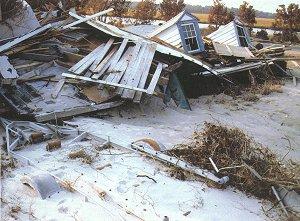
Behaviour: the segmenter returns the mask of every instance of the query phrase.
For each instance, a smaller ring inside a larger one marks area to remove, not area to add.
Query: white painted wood
[[[130,62],[130,58],[131,54],[133,51],[133,47],[129,47],[118,63],[116,64],[116,68],[114,70],[115,72],[109,74],[109,76],[104,80],[109,81],[116,83],[120,83],[119,82],[123,76]]]
[[[147,93],[147,90],[139,88],[126,85],[122,84],[109,82],[102,80],[98,80],[86,77],[73,74],[67,73],[62,73],[62,76],[69,78],[77,79],[82,80],[89,82],[93,82],[95,83],[107,85],[115,87],[119,87],[131,90],[140,91],[146,93]]]
[[[147,43],[143,43],[140,51],[133,67],[129,78],[126,84],[135,87],[137,87],[140,80],[141,76],[143,72],[144,66],[147,64],[146,61],[147,58],[149,53],[149,46]],[[122,94],[122,98],[127,98],[132,99],[134,96],[135,91],[124,90]]]
[[[2,52],[22,42],[42,32],[52,27],[51,24],[47,24],[49,25],[46,25],[31,32],[21,37],[17,38],[16,39],[1,46],[0,47],[0,52]]]
[[[97,58],[98,53],[99,53],[103,50],[104,46],[104,44],[99,48],[95,49],[93,54],[87,58],[87,59],[79,68],[74,71],[74,73],[79,75],[84,72],[84,71],[90,67]]]
[[[95,70],[99,64],[105,56],[111,47],[114,42],[114,40],[112,37],[105,45],[103,49],[96,54],[96,58],[92,65],[91,65],[90,69],[91,71],[95,71]]]
[[[163,67],[162,63],[159,63],[156,70],[148,87],[147,92],[149,94],[153,94],[158,81],[162,72]],[[140,101],[141,98],[137,97],[135,97],[136,101]]]
[[[96,55],[98,52],[99,51],[104,47],[104,44],[102,44],[99,46],[89,54],[87,55],[77,63],[68,70],[71,72],[75,72],[77,70],[84,64]]]
[[[99,12],[90,16],[86,16],[85,18],[82,18],[74,22],[63,27],[62,30],[64,30],[79,24],[85,22],[86,22],[92,19],[108,13],[114,10],[115,9],[111,8],[109,9],[108,9],[104,11]]]
[[[148,55],[148,56],[145,62],[146,63],[142,72],[142,74],[139,82],[138,85],[139,88],[144,88],[149,74],[152,63],[152,61],[154,57],[156,49],[156,46],[154,45],[150,45],[150,49]],[[142,93],[138,92],[136,93],[135,94],[133,98],[135,103],[136,102],[140,102],[142,95]],[[154,92],[154,88],[152,92],[150,89],[151,94],[155,93]],[[153,82],[152,84],[156,83],[155,84],[156,86],[157,82]],[[155,71],[156,75],[158,74]],[[162,69],[162,66],[161,67]],[[157,80],[158,82],[158,79]],[[155,86],[154,87],[155,89]]]
[[[115,54],[111,60],[110,63],[110,65],[107,72],[110,74],[105,78],[105,80],[110,81],[112,81],[115,75],[118,74],[118,75],[121,74],[122,76],[126,68],[126,66],[123,72],[120,68],[121,64],[118,64],[119,61],[125,49],[128,42],[128,39],[124,39],[119,49]],[[118,83],[117,81],[116,83]]]
[[[129,65],[124,74],[122,78],[120,83],[123,84],[127,84],[127,82],[129,79],[133,70],[135,63],[136,60],[138,55],[141,48],[141,44],[139,43],[137,43],[134,48],[132,54],[130,56],[130,61]],[[120,96],[123,92],[123,88],[121,88],[117,90],[118,94],[120,94]]]
[[[101,62],[95,70],[94,72],[98,72],[98,73],[93,75],[92,78],[95,79],[99,79],[101,77],[100,73],[99,73],[110,60],[114,55],[117,51],[118,50],[118,46],[115,46],[110,52]]]
[[[176,16],[168,21],[158,28],[153,32],[148,35],[150,38],[156,36],[160,33],[164,31],[168,28],[174,25],[175,25],[185,12],[186,11],[184,11],[180,13]]]
[[[173,25],[175,26],[172,26],[167,29],[156,36],[157,37],[163,40],[166,40],[175,36],[178,36],[179,35],[179,31],[177,25]]]
[[[124,39],[119,49],[116,54],[113,58],[112,62],[111,63],[111,68],[110,66],[109,71],[112,71],[115,65],[117,64],[121,57],[128,43],[128,39]]]

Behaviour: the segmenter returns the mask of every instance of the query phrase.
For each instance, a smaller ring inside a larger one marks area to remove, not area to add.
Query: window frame
[[[205,51],[204,45],[203,41],[201,37],[201,32],[198,23],[198,21],[194,20],[190,19],[192,20],[179,21],[177,22],[177,26],[180,34],[182,46],[185,51],[186,52],[191,54],[200,53],[204,51]],[[194,50],[189,50],[187,45],[185,41],[186,39],[190,39],[191,38],[195,38],[198,46],[198,49]],[[186,26],[189,25],[193,25],[194,30],[193,30],[195,33],[195,37],[188,37],[186,38],[184,33],[185,31],[184,27],[182,26]]]
[[[241,47],[249,47],[250,45],[249,43],[247,34],[243,26],[236,24],[236,33],[238,37],[239,43]],[[242,37],[244,39],[246,44],[248,45],[244,46],[243,45],[243,44],[241,40]],[[239,29],[241,29],[244,35],[240,35],[239,33]]]
[[[184,42],[187,48],[188,46],[186,43],[186,40],[193,39],[195,39],[197,43],[198,48],[194,50],[189,50],[187,51],[191,53],[199,51],[201,49],[200,46],[199,42],[197,38],[197,32],[195,26],[193,22],[189,22],[191,23],[182,23],[181,26],[183,33],[185,32],[186,34],[187,35],[182,37],[184,37]],[[189,26],[187,27],[191,26],[192,24],[193,30],[191,29],[192,30],[187,30],[186,27]],[[192,36],[193,31],[195,33],[194,36],[189,37],[188,35],[189,31],[190,32]],[[191,48],[190,45],[189,43],[189,47]]]

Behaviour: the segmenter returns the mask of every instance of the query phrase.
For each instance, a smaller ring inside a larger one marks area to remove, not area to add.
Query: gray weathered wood
[[[142,72],[143,69],[146,62],[145,62],[149,52],[148,50],[148,46],[146,43],[143,43],[140,51],[130,74],[130,76],[127,81],[126,84],[132,86],[137,86],[141,76]],[[134,96],[135,91],[124,90],[121,96],[123,98],[133,98]]]
[[[16,39],[5,44],[1,46],[0,47],[0,52],[2,52],[18,44],[23,41],[27,40],[27,39],[32,37],[52,27],[51,24],[49,24],[47,25],[37,29],[36,30],[29,33],[21,37],[17,38]]]
[[[43,122],[60,118],[63,118],[78,115],[91,112],[96,111],[113,108],[119,106],[123,104],[123,102],[121,101],[116,101],[112,102],[94,105],[88,105],[80,107],[73,108],[62,110],[64,111],[58,111],[47,113],[39,114],[34,116],[37,122]]]
[[[114,41],[114,40],[112,37],[106,44],[102,50],[97,53],[95,61],[93,63],[90,68],[91,71],[94,71],[105,56],[109,50],[112,45]]]
[[[98,74],[94,74],[92,78],[97,79],[99,79],[101,77],[100,73],[103,68],[105,67],[108,62],[110,62],[111,58],[113,57],[116,52],[118,48],[116,45],[109,53],[101,62],[94,71],[95,72]]]
[[[52,98],[55,99],[56,99],[58,95],[63,87],[65,82],[65,79],[61,79],[60,81],[56,83],[54,90],[51,95]]]
[[[143,72],[141,76],[141,78],[138,85],[139,88],[144,88],[148,77],[152,62],[156,49],[156,45],[151,45],[150,48],[150,52],[149,52],[147,60]],[[134,102],[140,102],[142,95],[142,93],[138,92],[134,94]],[[150,93],[153,94],[154,90],[158,80],[157,78],[157,82],[156,80],[153,90],[153,92]],[[162,63],[160,68],[162,69]],[[160,70],[159,77],[161,73],[161,71]],[[154,72],[157,74],[159,73]]]
[[[138,88],[136,87],[132,87],[127,85],[121,84],[110,82],[109,82],[102,80],[98,80],[87,77],[77,75],[68,73],[62,73],[63,78],[64,77],[76,79],[83,80],[88,82],[92,82],[100,84],[103,84],[115,87],[119,87],[131,90],[140,91],[146,93],[147,91],[148,90]]]
[[[120,60],[115,66],[112,73],[109,74],[105,80],[108,81],[116,83],[120,83],[119,82],[121,79],[128,66],[130,61],[129,59],[133,49],[132,47],[129,47]]]
[[[131,73],[133,70],[135,63],[136,60],[138,55],[141,48],[141,44],[139,43],[137,43],[133,50],[132,54],[131,54],[129,59],[130,61],[129,65],[126,70],[120,82],[120,84],[126,84],[130,77]],[[117,91],[120,96],[123,92],[123,88],[119,88]]]
[[[81,60],[69,69],[70,72],[74,72],[74,74],[76,70],[77,70],[86,63],[90,60],[95,58],[95,56],[104,46],[104,44],[102,44],[99,46],[90,53],[87,55]]]
[[[159,63],[155,72],[149,85],[147,89],[147,93],[149,94],[153,94],[156,86],[160,77],[161,73],[162,73],[163,65],[160,63]],[[138,100],[136,101],[140,101],[140,97],[139,98],[138,96],[134,98]]]
[[[111,64],[111,65],[108,71],[113,71],[115,66],[119,61],[125,49],[128,42],[128,39],[124,39],[118,50],[116,54],[113,58]]]

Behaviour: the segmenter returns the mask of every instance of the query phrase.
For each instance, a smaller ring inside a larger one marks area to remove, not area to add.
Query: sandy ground
[[[84,200],[83,196],[76,192],[70,192],[63,190],[42,201],[29,187],[22,185],[19,178],[27,174],[33,174],[42,172],[30,166],[26,165],[19,165],[1,179],[1,220],[140,220],[168,220],[193,220],[197,221],[224,220],[269,220],[262,208],[266,210],[271,207],[270,203],[247,195],[229,187],[222,190],[209,187],[202,181],[193,177],[183,181],[174,178],[169,175],[169,168],[155,161],[124,149],[104,150],[95,153],[94,143],[86,141],[70,145],[65,145],[60,149],[50,153],[45,150],[45,144],[32,145],[17,152],[28,157],[40,168],[54,174],[64,180],[76,181],[75,186],[89,196],[89,200]],[[286,160],[290,159],[300,162],[300,115],[300,86],[294,86],[290,81],[283,88],[283,93],[275,93],[261,97],[258,102],[246,102],[241,99],[234,100],[226,95],[206,96],[191,101],[192,112],[176,108],[173,104],[166,106],[158,99],[152,98],[140,106],[128,105],[100,115],[96,118],[88,117],[76,117],[72,121],[82,129],[97,135],[108,135],[125,143],[130,143],[141,138],[153,138],[159,141],[169,148],[179,143],[187,141],[194,130],[201,130],[205,121],[212,122],[217,122],[242,129],[256,141],[276,152],[280,158],[287,154]],[[79,148],[84,148],[93,158],[92,164],[83,163],[80,159],[70,160],[67,154]],[[96,166],[108,164],[112,165],[100,171],[95,170]],[[278,218],[272,210],[268,215],[275,219]],[[99,197],[99,190],[105,193],[105,197]],[[137,175],[147,175],[156,181],[143,177]],[[290,149],[288,139],[292,145]]]
[[[81,117],[73,119],[75,123],[85,130],[124,139],[130,142],[143,138],[152,138],[164,144],[167,148],[171,148],[175,145],[186,141],[192,134],[196,130],[201,130],[204,122],[214,122],[223,124],[233,127],[237,127],[243,130],[256,141],[276,152],[280,156],[284,156],[288,151],[287,159],[291,159],[300,162],[300,156],[300,85],[294,86],[291,82],[287,82],[283,88],[283,93],[273,93],[267,96],[262,96],[258,102],[247,102],[242,99],[238,99],[234,100],[232,97],[222,94],[215,96],[203,96],[198,99],[190,100],[192,111],[182,110],[172,105],[167,107],[163,104],[160,99],[152,99],[140,106],[135,106],[129,105],[125,108],[119,109],[113,112],[109,112],[110,117],[106,118],[104,113],[104,120]],[[291,144],[290,149],[289,140]]]

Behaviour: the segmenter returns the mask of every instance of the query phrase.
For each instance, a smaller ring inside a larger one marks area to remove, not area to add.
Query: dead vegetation
[[[2,177],[4,173],[16,167],[15,164],[15,163],[14,159],[10,156],[1,148],[1,175]]]
[[[248,193],[260,198],[274,200],[271,190],[271,186],[283,186],[289,189],[300,190],[300,181],[291,170],[282,163],[269,149],[258,144],[248,137],[244,132],[237,128],[232,128],[205,122],[203,132],[194,132],[191,142],[184,144],[177,145],[174,149],[168,151],[169,155],[175,156],[188,162],[195,166],[211,170],[215,170],[209,159],[211,157],[219,170],[218,176],[230,176],[229,184],[244,192]],[[299,168],[299,165],[294,166]]]
[[[4,21],[10,18],[15,17],[23,13],[24,6],[22,2],[23,1],[17,0],[0,0],[0,8],[3,22]]]
[[[71,159],[74,159],[81,158],[83,163],[90,164],[91,164],[93,160],[91,156],[89,154],[88,155],[84,149],[80,149],[80,150],[73,151],[69,153],[68,157]]]
[[[284,84],[284,82],[280,80],[270,80],[260,84],[253,85],[243,90],[243,91],[241,96],[242,100],[249,102],[256,102],[260,100],[261,95],[269,95],[273,93],[283,93],[283,91],[282,87]],[[236,96],[234,93],[232,96]]]

